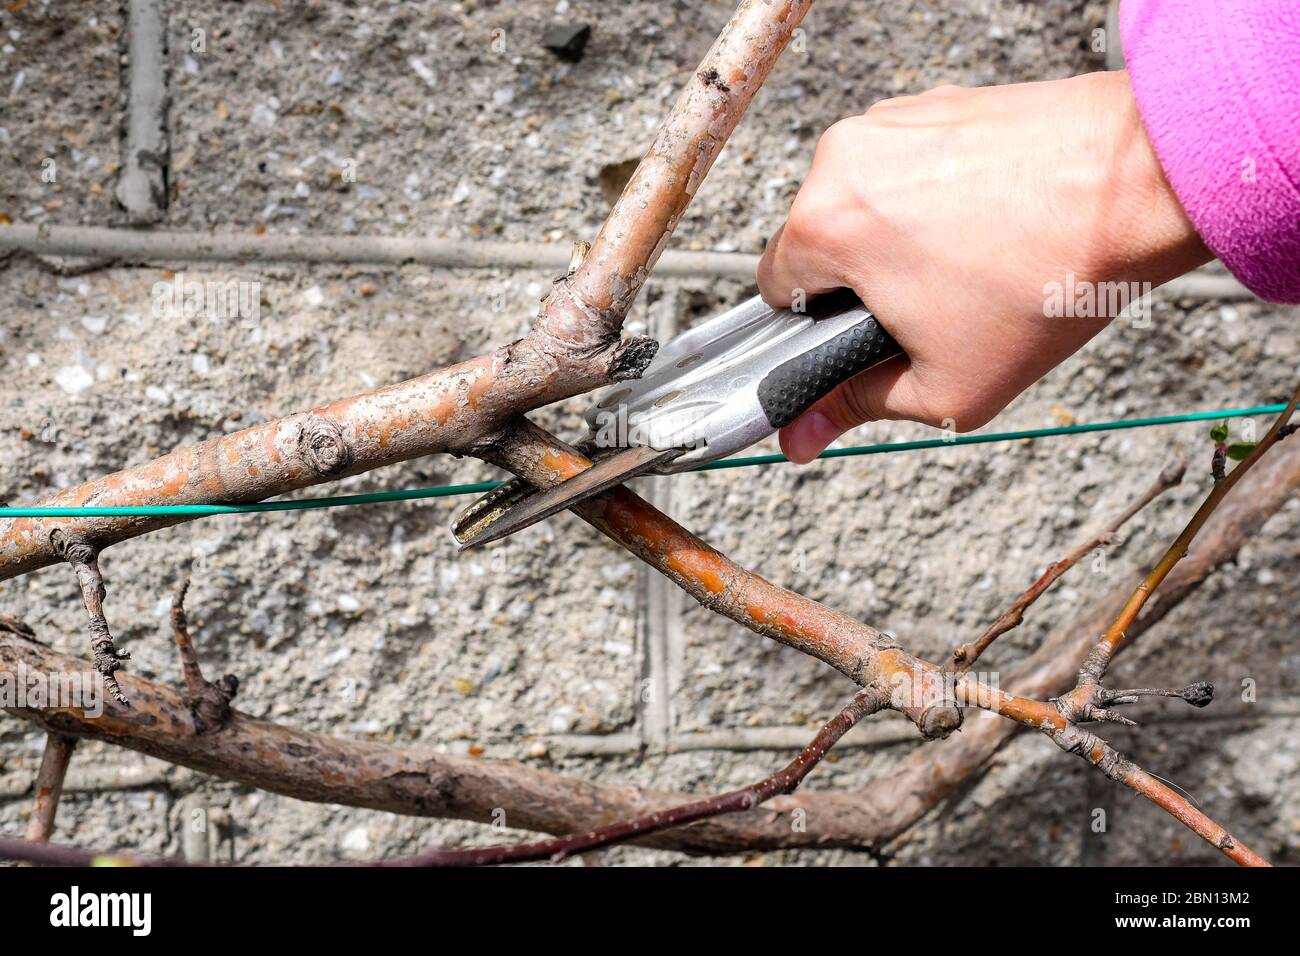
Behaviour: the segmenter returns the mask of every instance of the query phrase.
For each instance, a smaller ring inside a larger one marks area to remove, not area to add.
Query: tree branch
[[[563,837],[518,845],[460,849],[432,849],[409,857],[372,861],[368,867],[397,867],[474,866],[543,861],[558,863],[572,856],[612,845],[623,843],[726,814],[749,811],[779,795],[792,792],[842,736],[868,714],[878,711],[884,703],[874,690],[861,690],[783,770],[747,787],[646,814],[629,821]],[[0,839],[0,859],[55,865],[89,865],[109,854],[75,847],[49,847]],[[178,858],[148,858],[131,855],[114,857],[120,862],[129,865],[191,865]]]
[[[911,716],[926,737],[943,737],[961,724],[960,703],[984,707],[1049,734],[1063,748],[1082,755],[1113,777],[1153,800],[1237,862],[1254,865],[1263,859],[1232,839],[1198,809],[1176,802],[1181,798],[1119,756],[1107,743],[1075,726],[1074,719],[1098,719],[1105,716],[1094,710],[1076,710],[1013,698],[962,675],[953,688],[946,688],[942,670],[897,648],[882,646],[880,633],[870,629],[848,648],[827,630],[827,621],[837,619],[842,632],[866,627],[835,614],[815,602],[788,592],[737,566],[621,486],[575,506],[574,512],[678,583],[704,605],[755,630],[827,661],[865,686],[892,687],[890,706]],[[589,460],[530,423],[520,422],[484,455],[540,487],[549,487],[591,466]],[[1219,482],[1192,522],[1199,529],[1235,482]],[[1296,398],[1243,465],[1253,464],[1274,442],[1296,405]],[[1050,710],[1064,725],[1043,720]]]
[[[746,109],[811,6],[813,0],[742,0],[684,89],[576,271],[558,284],[552,298],[575,305],[553,317],[551,334],[580,349],[602,349],[621,326],[623,318],[680,219]]]
[[[1177,564],[1189,553],[1192,542],[1201,528],[1235,486],[1277,442],[1290,433],[1287,427],[1300,399],[1300,389],[1296,389],[1285,411],[1277,417],[1264,437],[1241,463],[1222,479],[1217,478],[1211,491],[1191,519],[1168,549],[1130,596],[1124,607],[1081,666],[1078,685],[1070,700],[1071,707],[1082,710],[1097,703],[1095,698],[1112,657],[1148,600]]]
[[[67,771],[77,739],[56,733],[48,733],[40,765],[34,785],[35,794],[32,811],[25,832],[26,840],[38,843],[47,843],[53,833],[57,811]]]
[[[589,460],[526,422],[512,420],[521,411],[642,371],[654,351],[648,341],[617,342],[623,317],[686,205],[811,0],[745,0],[689,85],[590,251],[554,287],[528,336],[502,350],[445,371],[237,433],[46,499],[43,504],[139,504],[254,500],[434,451],[479,454],[545,487],[591,466]],[[942,738],[961,725],[961,706],[971,702],[1037,729],[1160,805],[1239,862],[1264,862],[1217,825],[1077,724],[1106,715],[1095,707],[1106,665],[1153,590],[1172,570],[1197,530],[1240,476],[1279,436],[1296,400],[1244,464],[1225,478],[1125,609],[1084,666],[1079,686],[1095,675],[1087,707],[1068,697],[1048,704],[991,690],[967,675],[957,678],[958,701],[943,669],[908,654],[879,632],[774,585],[733,563],[625,489],[616,489],[575,509],[589,522],[670,577],[708,608],[831,664],[867,688],[862,697],[906,714],[927,738]],[[94,558],[103,546],[175,521],[168,519],[64,519],[53,525],[20,519],[0,523],[0,579],[50,563],[74,542],[89,555],[70,560],[78,571],[96,639],[96,663],[120,701],[126,704],[113,676],[118,657],[102,613],[103,587]],[[232,726],[252,720],[229,710],[219,715],[216,728],[202,726],[196,706],[177,713],[176,700],[150,699],[149,727],[138,726],[134,714],[113,705],[98,722],[68,712],[18,712],[46,727],[65,723],[75,732],[182,750],[195,762],[236,763],[238,755],[222,752]],[[365,761],[391,759],[391,752],[358,752],[355,745],[284,738],[290,731],[263,724],[253,732],[259,743],[284,745],[284,754],[258,752],[278,784],[286,765],[310,766],[311,745],[336,748],[327,756],[345,765],[344,781],[372,783]],[[177,638],[183,661],[193,651],[181,610]],[[211,754],[201,756],[183,746],[201,733]],[[318,767],[300,783],[309,792],[322,786]],[[0,642],[0,647],[31,644],[20,636]],[[202,678],[195,659],[191,695]],[[137,687],[151,686],[127,676],[123,681]],[[651,828],[630,833],[658,838]]]
[[[521,413],[617,380],[638,376],[653,356],[656,343],[648,339],[618,340],[623,317],[704,177],[813,0],[743,0],[689,82],[580,266],[555,284],[526,336],[489,354],[382,389],[331,402],[176,451],[148,463],[38,499],[35,506],[140,506],[257,501],[436,452],[469,453],[482,439]],[[84,519],[0,519],[0,581],[58,561],[49,530],[54,527],[97,549],[188,519],[170,516]]]
[[[184,699],[191,712],[197,732],[202,734],[220,730],[230,715],[230,703],[236,694],[239,686],[238,678],[228,673],[215,685],[204,678],[189,631],[184,602],[190,583],[188,576],[183,576],[174,595],[170,613],[173,635],[181,660],[185,686]]]
[[[974,784],[992,758],[1025,727],[1007,720],[968,720],[960,734],[913,751],[885,776],[854,792],[859,807],[875,822],[874,839],[887,851],[889,841],[899,839],[931,810]],[[1238,493],[1226,499],[1208,520],[1198,538],[1197,549],[1171,572],[1159,591],[1127,631],[1127,639],[1116,651],[1120,653],[1186,599],[1219,567],[1234,560],[1241,547],[1300,489],[1300,443],[1285,443],[1242,480]],[[1123,585],[1112,590],[1081,615],[1055,629],[1032,654],[1003,673],[1002,685],[1024,696],[1045,701],[1074,687],[1080,663],[1097,641],[1092,635],[1103,632],[1125,603],[1131,589]]]
[[[51,544],[75,571],[82,592],[84,605],[87,612],[94,668],[101,675],[105,689],[111,697],[124,705],[128,704],[115,675],[124,661],[130,659],[129,652],[117,649],[103,610],[106,589],[98,564],[98,553],[95,548],[81,540],[67,536],[60,528],[50,533]]]
[[[906,680],[911,692],[901,697],[891,696],[890,707],[904,713],[928,739],[944,737],[961,725],[961,712],[945,691],[946,680],[934,667],[903,652],[884,633],[773,583],[739,566],[622,485],[578,504],[573,510],[587,522],[662,573],[708,609],[729,618],[755,632],[824,661],[862,686],[875,686],[889,694],[895,683]],[[588,458],[523,418],[498,435],[493,444],[480,450],[481,455],[540,488],[552,486],[592,466]]]
[[[122,681],[133,702],[129,709],[106,701],[103,714],[94,718],[77,708],[5,707],[8,712],[48,731],[103,741],[234,782],[307,801],[346,805],[416,816],[461,819],[488,825],[503,811],[507,827],[561,834],[581,832],[694,801],[694,795],[588,782],[511,761],[473,758],[410,750],[379,743],[346,740],[281,726],[231,709],[221,728],[200,734],[192,709],[180,691],[125,672]],[[636,843],[659,848],[710,854],[792,846],[862,846],[858,833],[871,825],[848,795],[818,793],[774,800],[771,812],[732,815],[704,821],[682,829],[650,834]],[[85,663],[52,651],[25,631],[0,628],[0,673],[77,673]],[[785,814],[796,808],[813,805],[804,831],[793,831]]]
[[[45,728],[54,720],[70,733],[100,739],[223,778],[302,799],[379,809],[408,815],[443,816],[486,822],[496,807],[504,810],[510,826],[567,834],[691,801],[692,795],[595,784],[512,763],[417,753],[371,743],[357,744],[254,720],[236,712],[221,734],[221,753],[212,754],[212,740],[182,730],[193,718],[180,693],[125,674],[128,689],[136,702],[129,725],[45,710],[10,711]],[[683,852],[713,854],[781,848],[814,847],[885,849],[936,806],[973,784],[992,757],[1024,727],[1008,720],[968,721],[962,733],[915,750],[886,775],[853,792],[804,792],[772,801],[775,812],[734,814],[651,836],[644,844]],[[1218,567],[1233,560],[1241,546],[1300,489],[1300,443],[1285,443],[1242,480],[1239,493],[1226,499],[1204,525],[1195,551],[1180,563],[1129,630],[1121,651],[1193,593]],[[1095,603],[1089,612],[1052,632],[1033,654],[1004,673],[1004,684],[1026,696],[1045,699],[1072,687],[1079,663],[1128,596],[1129,588],[1117,588]],[[21,663],[33,670],[75,672],[84,668],[80,661],[52,654],[19,620],[0,618],[0,658],[0,670],[16,671]],[[801,812],[807,827],[792,830],[789,814]],[[263,753],[275,754],[275,760],[261,762]]]
[[[1043,733],[1063,750],[1078,755],[1096,767],[1109,778],[1123,784],[1156,804],[1238,864],[1246,866],[1269,866],[1268,861],[1235,839],[1220,825],[1174,790],[1121,755],[1106,741],[1080,726],[1057,706],[1050,703],[1019,698],[993,690],[987,708]],[[977,700],[973,687],[967,699]],[[986,688],[979,688],[980,694],[986,693]]]

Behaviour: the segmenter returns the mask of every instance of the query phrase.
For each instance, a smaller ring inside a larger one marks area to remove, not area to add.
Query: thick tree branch
[[[928,739],[942,738],[961,725],[961,712],[944,690],[948,682],[937,668],[906,653],[882,632],[830,609],[813,600],[780,587],[739,566],[623,486],[578,504],[573,510],[593,526],[661,572],[708,609],[725,616],[755,632],[820,659],[864,687],[875,685],[891,695],[890,706],[908,716]],[[590,467],[591,460],[527,420],[521,418],[478,453],[539,487],[550,487]],[[900,696],[891,692],[902,682],[909,692]]]
[[[853,698],[784,769],[752,785],[713,797],[704,798],[646,814],[636,819],[581,833],[531,843],[481,848],[428,850],[413,856],[374,861],[367,866],[385,867],[475,866],[544,861],[557,863],[575,855],[634,840],[729,813],[749,811],[779,795],[793,792],[838,740],[868,714],[878,711],[884,702],[875,690],[863,690]],[[53,864],[76,862],[86,865],[106,855],[99,852],[69,847],[52,848],[46,855],[39,848],[0,841],[0,857]],[[152,865],[165,861],[131,856],[121,860],[134,865]]]
[[[646,838],[654,834],[731,813],[749,811],[779,795],[793,792],[828,752],[861,718],[882,708],[884,700],[873,690],[862,690],[852,699],[785,768],[755,784],[713,797],[704,798],[649,813],[632,820],[581,833],[531,843],[481,848],[427,850],[413,856],[374,861],[366,865],[377,867],[479,866],[542,861],[557,863],[575,855],[618,844]],[[0,858],[52,865],[88,865],[108,855],[101,852],[72,847],[40,847],[32,843],[0,840]],[[129,856],[116,858],[129,865],[188,865],[182,860]]]
[[[436,452],[461,453],[520,413],[641,372],[655,352],[652,339],[618,340],[623,317],[695,191],[809,7],[812,0],[743,0],[687,86],[583,261],[573,273],[557,281],[527,336],[493,353],[386,388],[346,398],[175,451],[156,460],[37,500],[39,506],[131,506],[253,502]],[[54,563],[59,557],[49,536],[55,527],[97,549],[185,520],[182,516],[84,519],[0,519],[0,581]]]
[[[350,741],[282,726],[232,710],[221,728],[201,734],[185,696],[177,690],[124,672],[123,683],[133,700],[129,709],[107,701],[102,715],[93,718],[78,708],[5,708],[47,731],[107,742],[217,777],[302,800],[359,807],[411,815],[493,823],[501,810],[510,828],[565,834],[585,831],[696,800],[693,795],[587,782],[514,762],[420,752],[377,743]],[[636,843],[694,853],[724,853],[791,846],[861,846],[857,833],[870,827],[847,796],[817,793],[816,811],[810,810],[805,830],[792,829],[787,814],[812,795],[776,798],[764,811],[709,819],[681,829],[651,834]],[[57,653],[19,629],[0,629],[0,672],[77,673],[85,663]]]
[[[503,808],[510,826],[555,833],[573,833],[693,800],[692,795],[596,784],[513,763],[446,757],[367,743],[358,744],[276,726],[235,713],[220,735],[220,751],[213,753],[213,740],[181,728],[193,727],[193,717],[181,694],[126,674],[124,680],[135,701],[130,723],[88,719],[78,712],[14,711],[44,728],[54,720],[70,734],[100,739],[223,778],[302,799],[380,809],[409,815],[447,816],[487,823],[494,808]],[[711,854],[793,847],[888,848],[931,810],[972,784],[992,757],[1025,727],[1007,720],[969,720],[961,733],[917,749],[886,775],[853,792],[803,792],[773,800],[763,812],[734,814],[654,835],[644,843],[661,848]],[[1192,594],[1218,567],[1233,560],[1242,545],[1300,489],[1300,443],[1286,442],[1259,464],[1205,524],[1194,551],[1177,566],[1130,629],[1122,650]],[[1102,598],[1087,613],[1052,632],[1033,654],[1004,673],[1003,684],[1028,697],[1046,699],[1071,687],[1083,658],[1126,599],[1130,590],[1122,586]],[[32,639],[30,630],[14,619],[0,621],[0,670],[16,671],[21,661],[32,670],[78,672],[83,663],[56,654]],[[806,825],[797,831],[789,825],[792,812],[800,813]],[[156,707],[160,717],[145,719]]]

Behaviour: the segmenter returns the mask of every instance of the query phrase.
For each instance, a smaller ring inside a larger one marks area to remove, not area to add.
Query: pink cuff
[[[1139,110],[1165,174],[1203,240],[1241,282],[1262,298],[1300,304],[1300,4],[1293,0],[1122,0],[1121,27],[1125,56]]]

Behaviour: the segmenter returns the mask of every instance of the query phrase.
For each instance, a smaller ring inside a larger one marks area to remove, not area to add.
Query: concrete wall
[[[165,623],[172,582],[192,562],[191,618],[208,673],[237,673],[240,709],[318,731],[526,761],[588,778],[710,792],[764,776],[853,692],[841,675],[698,609],[570,515],[558,517],[486,552],[456,558],[446,528],[464,500],[203,520],[116,547],[105,556],[109,616],[141,675],[176,682],[180,675]],[[607,210],[601,168],[641,155],[665,111],[729,14],[731,3],[466,2],[225,4],[166,2],[171,196],[160,229],[429,236],[556,243],[592,236]],[[0,262],[0,499],[17,504],[218,433],[469,357],[520,334],[551,277],[546,270],[449,270],[420,267],[170,264],[190,279],[257,283],[258,317],[215,320],[153,315],[152,287],[168,277],[160,266],[78,269],[77,263],[14,255]],[[1002,667],[1103,593],[1135,577],[1175,534],[1209,484],[1206,426],[1182,426],[641,481],[641,487],[672,515],[758,572],[894,633],[912,650],[934,658],[972,636],[1059,554],[1144,488],[1177,448],[1193,461],[1186,484],[1143,513],[1107,560],[1079,567],[988,659]],[[947,83],[973,85],[1060,77],[1104,66],[1090,39],[1105,20],[1104,4],[822,0],[680,223],[675,248],[755,252],[781,221],[823,127],[875,100]],[[1296,627],[1299,510],[1292,501],[1240,557],[1121,660],[1116,682],[1169,685],[1212,679],[1222,692],[1210,711],[1152,705],[1143,731],[1107,730],[1118,747],[1177,785],[1259,851],[1287,863],[1300,851]],[[113,201],[126,118],[120,11],[104,3],[34,1],[0,17],[0,212],[17,222],[107,225],[125,221]],[[246,862],[318,862],[501,839],[489,825],[429,821],[298,802],[223,783],[106,746],[77,750],[57,838],[87,844],[178,852],[195,806],[225,815],[216,852]],[[1145,328],[1121,321],[1013,405],[993,426],[1003,430],[1276,402],[1295,378],[1296,311],[1257,303],[1163,300]],[[903,863],[1203,863],[1218,856],[1169,818],[1038,739],[1019,738],[990,773],[890,850]],[[0,612],[22,616],[61,651],[85,649],[75,580],[56,567],[0,585]],[[740,280],[652,279],[629,326],[666,336],[750,292]],[[43,739],[18,720],[0,716],[0,833],[20,832]],[[848,787],[887,774],[917,743],[884,717],[871,745],[847,747],[810,779],[810,788]],[[340,482],[339,492],[480,480],[493,476],[482,464],[436,457]],[[575,18],[595,25],[584,60],[566,65],[539,46],[546,23]],[[768,853],[766,863],[872,862],[864,853]],[[879,423],[851,436],[855,444],[924,436],[921,428]],[[538,413],[548,427],[576,436],[581,400]],[[606,862],[681,863],[675,854],[618,848]],[[1096,807],[1108,810],[1107,832],[1091,832]],[[56,160],[57,182],[42,181],[44,158]]]

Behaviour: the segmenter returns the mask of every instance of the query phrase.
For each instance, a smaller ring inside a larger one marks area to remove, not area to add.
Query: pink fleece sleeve
[[[1263,299],[1300,303],[1300,3],[1295,0],[1122,0],[1120,19],[1125,57],[1142,119],[1167,177],[1202,239],[1240,281]]]

